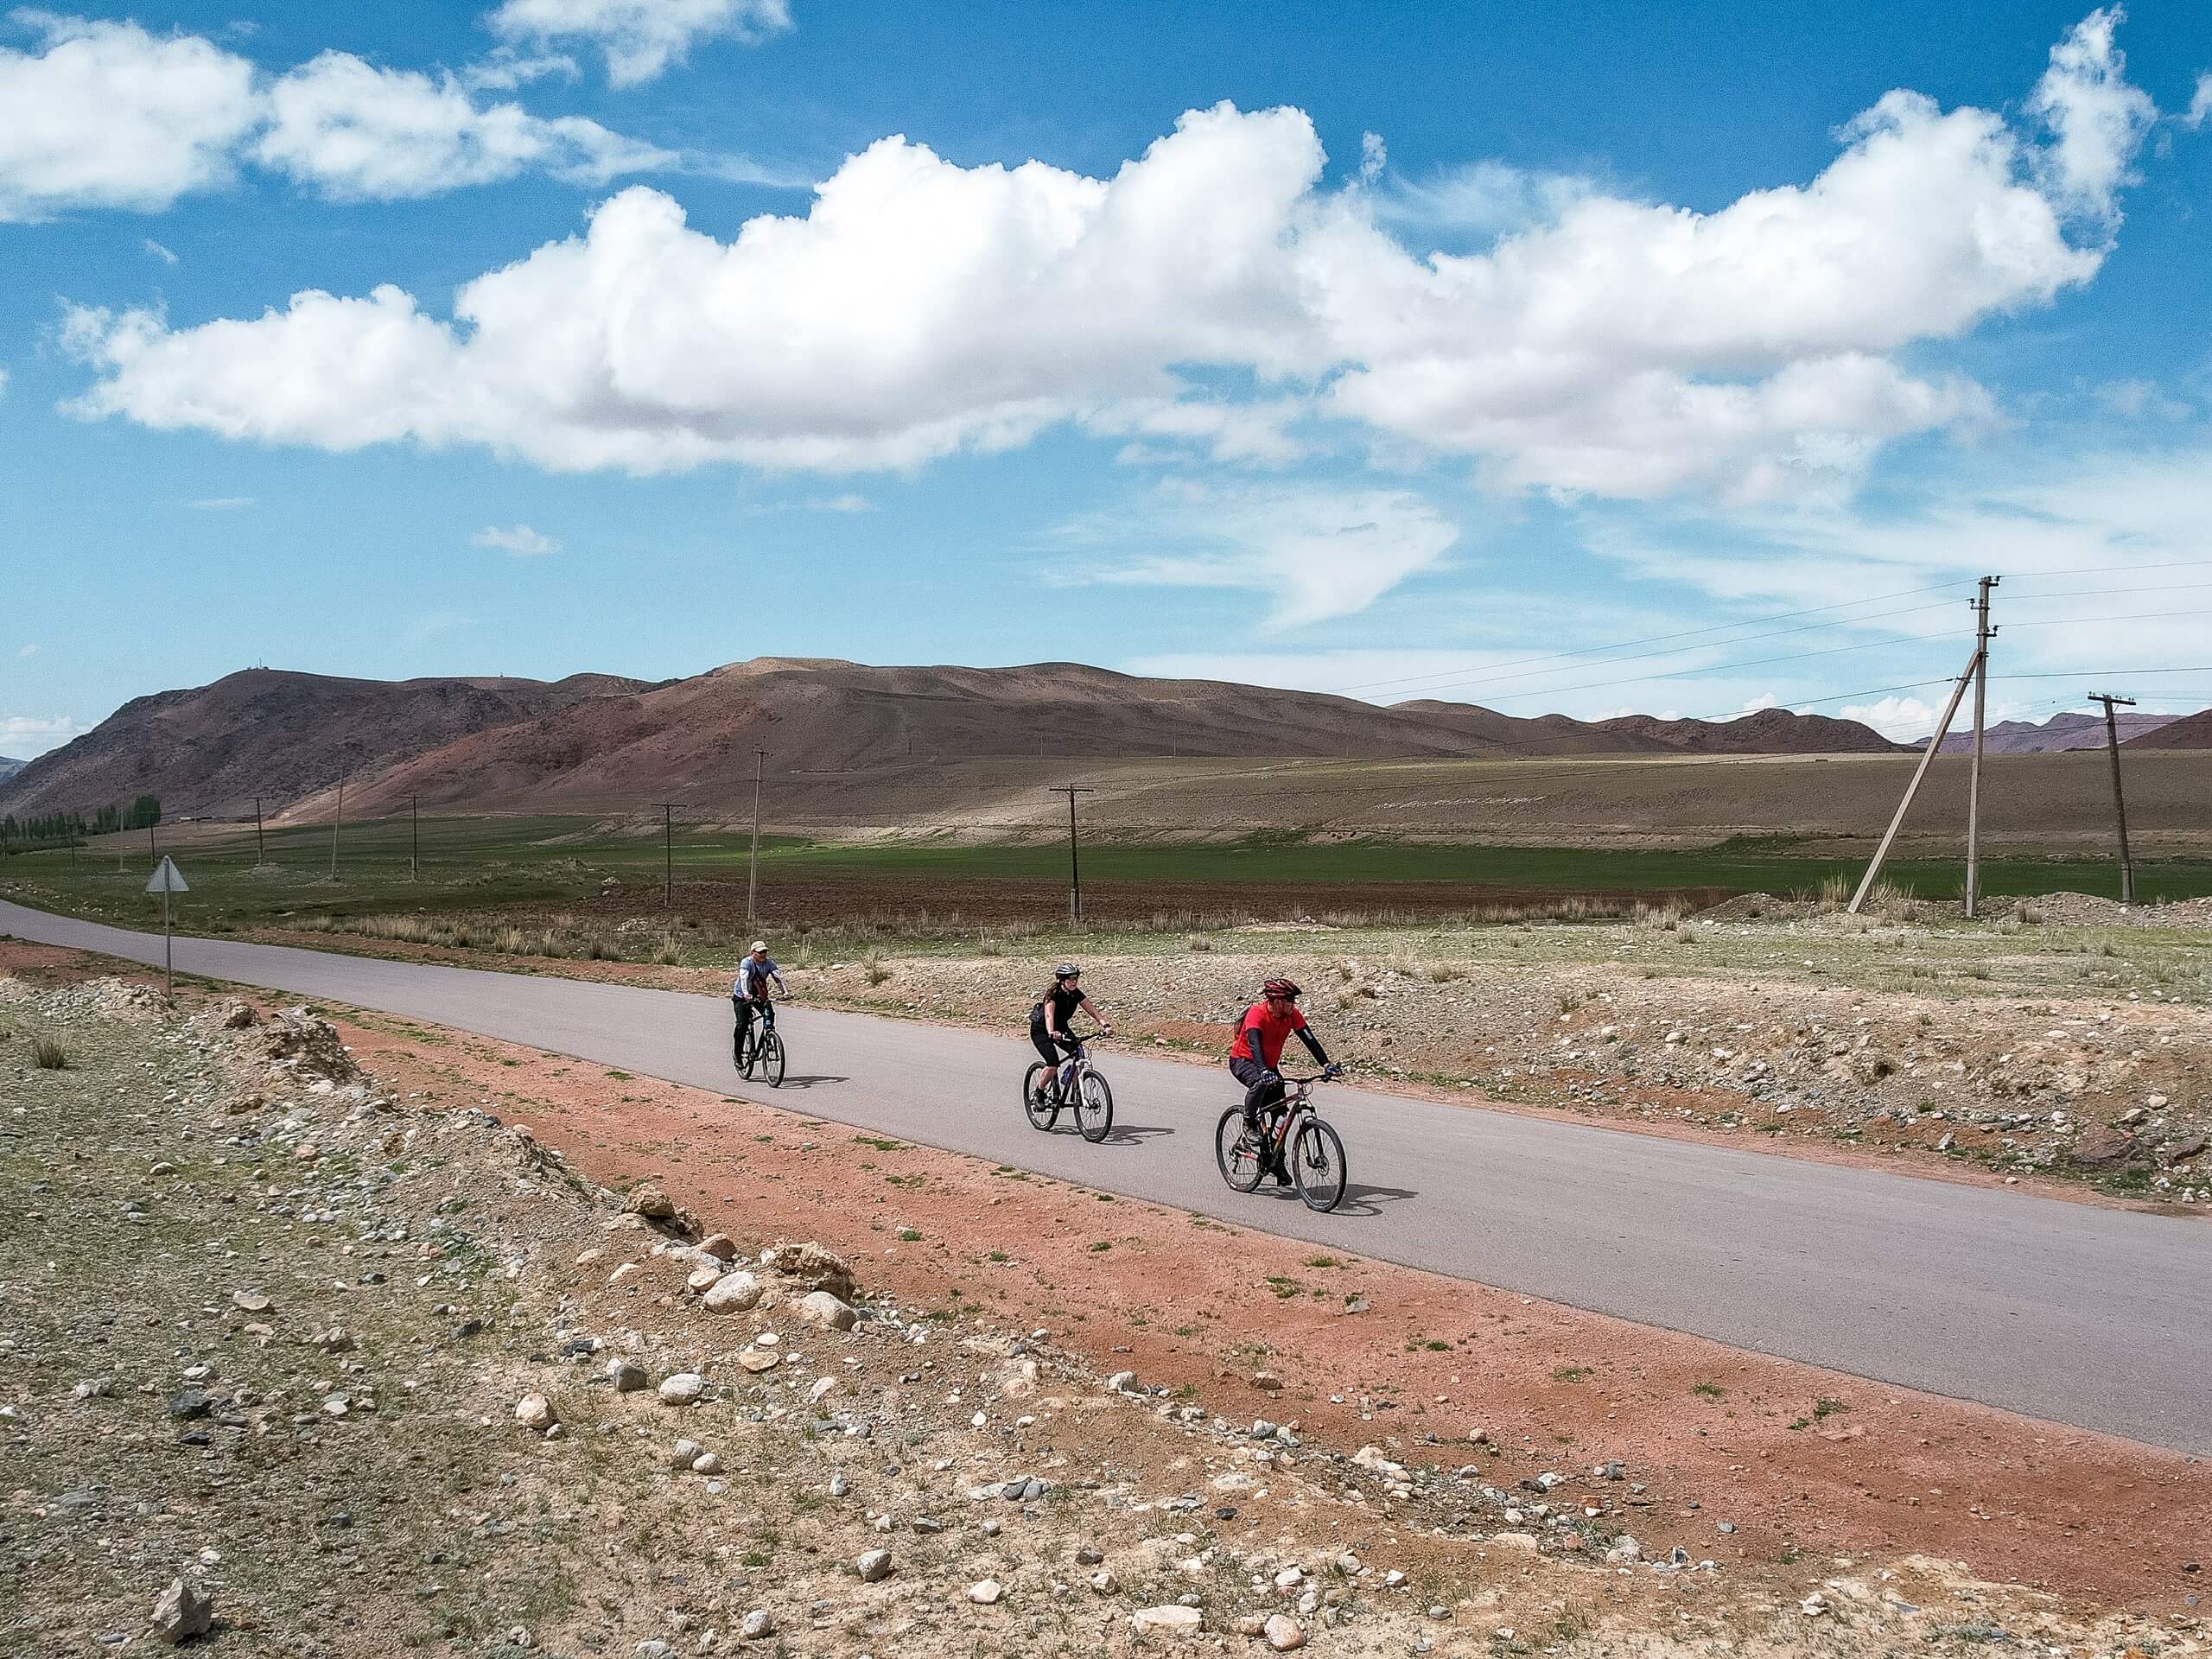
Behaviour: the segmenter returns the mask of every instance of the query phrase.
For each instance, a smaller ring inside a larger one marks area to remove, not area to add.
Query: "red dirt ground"
[[[1373,1442],[1400,1463],[1485,1464],[1493,1484],[1618,1458],[1648,1490],[1635,1531],[1649,1555],[1678,1543],[1740,1576],[1806,1557],[1919,1553],[1955,1559],[1984,1579],[2022,1582],[2093,1605],[2179,1611],[2203,1578],[2188,1570],[2212,1536],[2212,1468],[2176,1453],[1757,1354],[1378,1262],[1319,1256],[1311,1246],[908,1145],[885,1144],[778,1105],[753,1104],[489,1039],[331,1009],[358,1058],[399,1086],[496,1109],[565,1154],[582,1174],[613,1185],[652,1176],[708,1224],[818,1239],[849,1255],[863,1281],[913,1301],[965,1300],[1005,1327],[1043,1326],[1104,1370],[1131,1369],[1147,1383],[1191,1387],[1213,1412],[1297,1421],[1306,1435],[1346,1447]],[[0,970],[55,976],[115,969],[106,960],[13,943],[0,945]],[[1279,1394],[1256,1391],[1250,1379],[1262,1369],[1282,1381]]]

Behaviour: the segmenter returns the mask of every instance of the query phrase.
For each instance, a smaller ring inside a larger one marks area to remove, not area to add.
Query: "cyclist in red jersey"
[[[1279,1070],[1281,1053],[1288,1036],[1294,1032],[1326,1076],[1339,1073],[1296,1006],[1301,988],[1287,978],[1275,977],[1265,982],[1262,1000],[1248,1008],[1239,1021],[1228,1065],[1236,1079],[1247,1088],[1243,1110],[1248,1125],[1256,1128],[1261,1110],[1282,1098],[1287,1087]],[[1288,1173],[1278,1165],[1273,1170],[1278,1185],[1287,1184]]]

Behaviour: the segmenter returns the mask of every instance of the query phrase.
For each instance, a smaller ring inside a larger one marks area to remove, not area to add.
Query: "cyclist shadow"
[[[1151,1139],[1174,1135],[1178,1132],[1173,1126],[1159,1125],[1116,1124],[1099,1144],[1105,1146],[1137,1145]]]
[[[818,1085],[844,1083],[850,1080],[848,1076],[838,1074],[787,1074],[779,1085],[782,1090],[804,1089]]]

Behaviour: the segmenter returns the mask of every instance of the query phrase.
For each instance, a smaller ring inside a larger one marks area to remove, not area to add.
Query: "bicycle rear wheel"
[[[1249,1193],[1257,1188],[1264,1170],[1262,1149],[1257,1135],[1247,1129],[1242,1109],[1232,1108],[1224,1111],[1217,1128],[1217,1161],[1224,1181],[1236,1192]]]
[[[1293,1182],[1306,1205],[1319,1213],[1332,1211],[1343,1200],[1349,1178],[1342,1141],[1330,1124],[1311,1116],[1295,1132],[1290,1158]]]
[[[1048,1132],[1056,1123],[1059,1109],[1056,1096],[1052,1091],[1054,1080],[1054,1068],[1048,1067],[1041,1061],[1033,1061],[1023,1079],[1021,1096],[1025,1112],[1033,1128]],[[1040,1103],[1037,1091],[1041,1085],[1048,1091]]]
[[[779,1037],[772,1027],[760,1040],[754,1058],[756,1068],[771,1087],[779,1087],[784,1078],[785,1068],[785,1050]]]
[[[1113,1099],[1110,1087],[1101,1072],[1085,1068],[1078,1080],[1077,1107],[1077,1126],[1084,1140],[1095,1144],[1103,1141],[1111,1130],[1113,1114]]]

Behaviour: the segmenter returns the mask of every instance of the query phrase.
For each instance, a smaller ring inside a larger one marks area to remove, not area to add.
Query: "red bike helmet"
[[[1302,995],[1301,989],[1295,982],[1287,977],[1277,976],[1268,980],[1263,986],[1262,990],[1265,996],[1284,996],[1294,1001]]]

